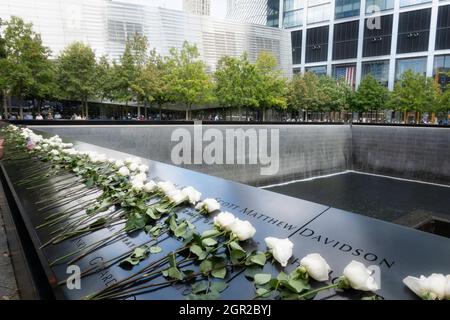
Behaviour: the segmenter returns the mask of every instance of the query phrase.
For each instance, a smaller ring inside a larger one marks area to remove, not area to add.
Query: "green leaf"
[[[145,256],[148,252],[148,247],[144,246],[143,247],[139,247],[134,250],[133,255],[134,257],[139,259]]]
[[[176,227],[175,232],[174,230],[174,235],[177,237],[181,237],[186,234],[187,228],[187,224],[184,222],[182,223]]]
[[[287,283],[285,286],[297,293],[300,293],[305,290],[309,290],[310,288],[310,287],[306,281],[301,279],[289,279]]]
[[[203,232],[201,236],[202,239],[211,238],[216,236],[220,234],[221,232],[219,230],[213,229],[212,230],[208,230]]]
[[[200,281],[202,282],[198,282],[193,285],[192,286],[192,293],[196,294],[198,293],[205,292],[208,288],[208,282],[206,281]]]
[[[271,274],[255,274],[254,276],[254,280],[256,285],[262,285],[266,284],[270,281],[272,277]]]
[[[256,252],[255,254],[250,257],[250,261],[258,265],[263,266],[265,265],[266,261],[266,257],[265,253],[261,252]]]
[[[91,188],[94,184],[94,182],[93,178],[89,178],[86,182],[85,184],[87,188]]]
[[[206,258],[207,254],[200,246],[193,244],[195,245],[191,245],[190,250],[193,253],[197,256],[199,260],[204,260]]]
[[[232,250],[233,251],[237,251],[245,253],[246,251],[240,246],[238,242],[234,241],[230,243],[230,247]]]
[[[258,288],[256,291],[257,296],[261,298],[265,298],[269,296],[270,295],[270,291],[268,289],[264,288]]]
[[[277,277],[278,280],[281,281],[288,281],[288,275],[284,272],[280,272],[278,276]]]
[[[256,265],[250,265],[252,266],[248,266],[245,271],[245,275],[247,278],[254,279],[254,277],[256,274],[261,273],[262,269],[260,266]]]
[[[216,245],[217,243],[217,241],[212,238],[207,238],[203,240],[202,243],[205,246],[211,247]]]
[[[211,275],[216,278],[223,279],[225,278],[227,271],[227,270],[224,266],[223,268],[217,269],[215,269],[211,271]]]
[[[199,268],[200,266],[200,270],[204,275],[208,275],[213,268],[213,264],[211,260],[205,260],[201,262]]]
[[[151,247],[150,248],[150,253],[155,254],[162,252],[162,248],[158,246],[153,246]]]
[[[161,214],[154,209],[155,208],[149,207],[146,212],[146,214],[154,220],[157,220],[161,218]]]
[[[226,282],[222,282],[216,281],[218,282],[212,282],[210,286],[210,290],[212,291],[219,292],[219,293],[223,291],[228,288],[228,284]]]
[[[172,279],[183,280],[184,278],[183,274],[175,267],[172,267],[166,270],[166,274],[163,273],[163,275]]]

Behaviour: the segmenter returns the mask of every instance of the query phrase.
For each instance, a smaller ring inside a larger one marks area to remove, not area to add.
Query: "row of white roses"
[[[206,199],[200,202],[201,193],[192,187],[177,189],[174,184],[169,181],[155,182],[151,180],[147,182],[147,174],[149,167],[145,165],[137,158],[128,158],[124,160],[108,159],[105,155],[87,151],[78,151],[72,148],[74,144],[64,143],[58,135],[46,139],[27,128],[12,126],[13,130],[18,132],[29,141],[30,149],[49,152],[53,157],[62,154],[73,156],[87,156],[93,164],[109,163],[115,167],[119,176],[128,177],[133,191],[152,193],[156,191],[162,192],[173,204],[177,205],[186,202],[196,206],[196,209],[210,213],[220,210],[220,204],[214,199]],[[419,278],[408,276],[403,280],[404,284],[420,297],[424,299],[450,299],[450,275],[434,274],[428,277],[423,276]],[[361,262],[353,261],[343,270],[343,274],[353,289],[364,291],[377,291],[379,287],[369,270]],[[214,218],[214,223],[223,230],[232,232],[241,242],[247,240],[255,236],[256,230],[249,221],[242,221],[229,212],[222,212]],[[320,282],[328,281],[331,268],[320,254],[314,253],[306,256],[300,262],[300,266],[308,273],[310,277]],[[280,263],[283,267],[287,266],[289,260],[292,256],[294,244],[288,239],[280,239],[272,237],[266,237],[265,242],[274,259]]]

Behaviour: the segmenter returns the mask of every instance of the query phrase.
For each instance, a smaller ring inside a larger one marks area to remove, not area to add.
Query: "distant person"
[[[43,116],[41,114],[37,114],[35,120],[43,120]]]
[[[33,118],[32,114],[28,113],[26,115],[25,113],[24,120],[33,120]]]
[[[47,116],[48,121],[49,120],[53,120],[53,116],[51,112],[49,112]]]
[[[62,117],[60,113],[58,112],[56,113],[55,114],[54,119],[56,120],[60,120]]]

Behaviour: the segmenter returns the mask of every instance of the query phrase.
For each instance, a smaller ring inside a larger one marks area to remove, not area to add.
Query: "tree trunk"
[[[148,118],[148,116],[147,103],[148,102],[144,101],[144,115],[146,121]]]
[[[239,106],[238,111],[238,120],[241,121],[242,119],[242,110],[241,106]]]
[[[86,98],[84,102],[85,108],[85,115],[87,121],[89,118],[89,109],[87,100]]]
[[[141,107],[139,103],[138,104],[137,108],[138,116],[138,120],[140,118],[141,114]]]
[[[265,106],[262,110],[262,114],[263,112],[262,117],[262,121],[265,122],[266,120],[266,109]]]
[[[407,111],[404,111],[404,120],[403,118],[404,124],[407,124]]]
[[[8,119],[8,111],[7,98],[7,94],[6,90],[3,90],[3,102],[4,118],[5,120]]]
[[[161,122],[162,120],[162,104],[160,103],[158,103],[159,109],[159,118]]]

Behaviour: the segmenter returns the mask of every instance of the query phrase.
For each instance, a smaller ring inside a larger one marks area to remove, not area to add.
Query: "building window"
[[[441,86],[443,90],[449,87],[450,83],[450,55],[438,55],[440,56],[435,56],[434,61],[433,76],[438,82]]]
[[[371,75],[381,84],[385,86],[389,85],[388,84],[389,78],[389,60],[385,60],[383,61],[376,61],[366,62],[362,63],[362,78],[370,74]]]
[[[422,10],[418,10],[401,13],[399,19],[399,25],[397,47],[397,53],[401,53],[425,51],[428,50],[431,9],[424,9]]]
[[[431,2],[431,0],[400,0],[400,7],[404,7],[409,6],[420,4],[427,3]]]
[[[364,38],[363,49],[363,56],[365,57],[374,56],[389,55],[391,51],[392,26],[393,24],[393,15],[384,15],[386,16],[376,17],[379,18],[380,28],[372,28],[372,17],[365,20]]]
[[[295,64],[301,64],[302,46],[302,32],[301,30],[299,31],[295,31],[291,33],[292,51],[292,63]]]
[[[284,16],[283,21],[284,19],[283,26],[286,28],[296,27],[304,25],[303,24],[303,15],[304,1],[302,0],[284,0]]]
[[[312,28],[307,30],[306,49],[306,62],[308,63],[315,62],[326,61],[328,56],[329,27],[330,26],[322,26],[324,27]]]
[[[427,63],[427,57],[417,57],[419,58],[398,59],[396,62],[396,75],[395,79],[398,80],[402,74],[408,70],[411,70],[416,73],[420,73],[424,75],[426,75]]]
[[[334,65],[333,68],[332,73],[334,78],[338,80],[342,80],[349,84],[352,88],[354,88],[356,83],[356,64],[347,64],[343,65]]]
[[[327,66],[325,65],[321,66],[306,67],[306,72],[311,72],[319,76],[327,75]]]
[[[393,9],[394,5],[394,0],[366,0],[366,13],[373,13],[379,11],[383,11]]]
[[[445,49],[450,49],[450,5],[449,5],[439,7],[438,16],[436,36],[436,50]]]
[[[360,0],[336,0],[335,3],[335,18],[337,19],[355,16],[359,16],[360,12]]]
[[[337,24],[334,26],[333,47],[333,60],[347,59],[356,58],[357,56],[358,39],[359,29],[359,21],[358,20]]]
[[[307,23],[309,24],[321,22],[325,21],[329,21],[331,16],[331,4],[329,3],[325,3],[327,4],[323,4],[311,7],[308,7],[307,18]]]
[[[266,25],[270,27],[274,27],[278,28],[279,26],[279,7],[280,3],[279,0],[268,0],[267,5],[267,21]]]

